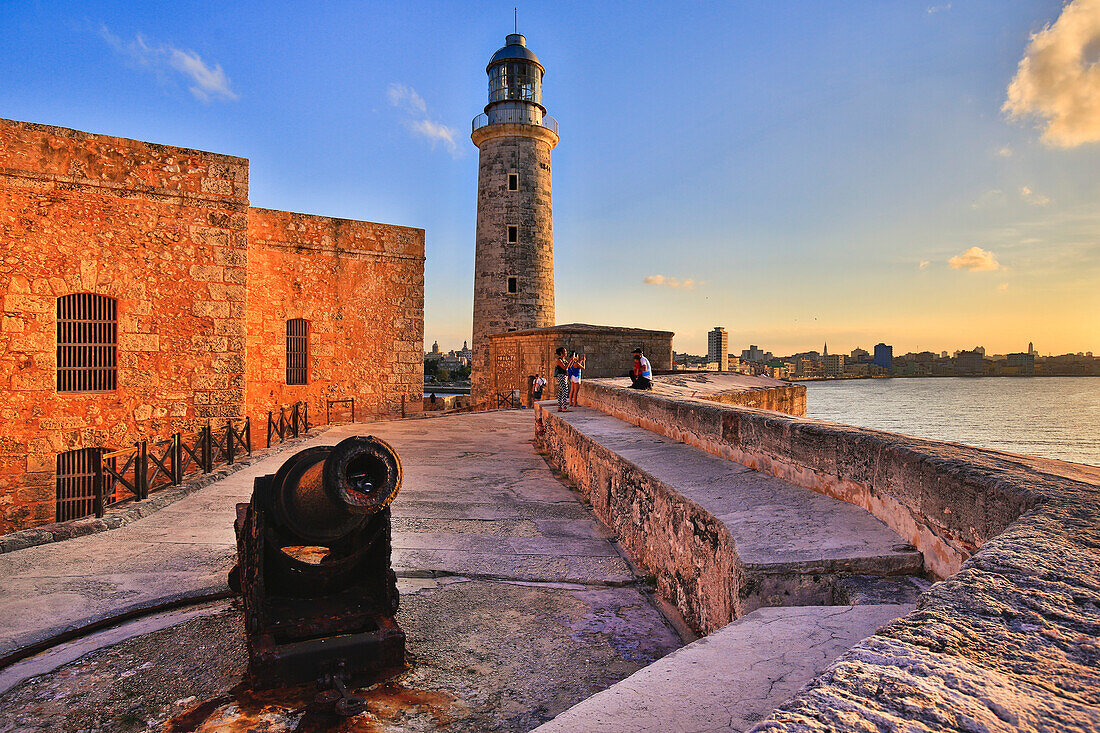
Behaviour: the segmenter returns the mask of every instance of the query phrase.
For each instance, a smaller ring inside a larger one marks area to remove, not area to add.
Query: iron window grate
[[[304,319],[292,319],[287,321],[286,362],[286,384],[291,385],[304,385],[308,383],[308,321]]]
[[[95,462],[99,460],[99,448],[88,448],[59,453],[56,460],[56,521],[65,521],[88,516],[94,513],[94,484]]]
[[[88,293],[76,293],[57,298],[57,391],[70,393],[85,392],[113,392],[117,385],[117,302],[114,298]]]

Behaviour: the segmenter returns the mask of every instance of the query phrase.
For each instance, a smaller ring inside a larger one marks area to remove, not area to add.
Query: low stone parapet
[[[1100,519],[1100,468],[1006,453],[840,425],[690,398],[668,398],[588,381],[582,387],[581,402],[626,421],[802,486],[865,507],[922,551],[930,574],[944,579],[921,597],[917,610],[856,645],[754,731],[894,730],[1100,731]]]

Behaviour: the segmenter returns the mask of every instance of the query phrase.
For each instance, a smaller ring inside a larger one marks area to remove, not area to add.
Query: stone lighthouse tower
[[[473,119],[471,140],[480,149],[473,313],[473,345],[472,394],[475,400],[485,396],[489,384],[488,335],[554,325],[555,315],[551,186],[551,152],[558,142],[557,122],[546,114],[542,101],[542,81],[545,71],[537,56],[527,48],[524,35],[512,34],[488,62],[489,93],[484,112]]]

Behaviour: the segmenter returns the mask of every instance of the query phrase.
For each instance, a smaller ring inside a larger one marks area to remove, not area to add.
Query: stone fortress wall
[[[143,438],[168,436],[251,414],[258,419],[281,403],[307,398],[320,415],[324,395],[356,396],[357,413],[379,415],[403,392],[418,406],[422,383],[420,353],[423,328],[423,230],[312,217],[249,208],[247,159],[22,122],[0,120],[0,294],[3,298],[0,353],[0,533],[54,521],[57,454],[90,447],[126,447]],[[57,298],[74,293],[92,293],[117,299],[117,389],[103,393],[59,393],[56,388]],[[310,384],[298,391],[287,389],[285,374],[286,318],[315,318]],[[332,360],[351,354],[370,363],[335,373]]]
[[[276,406],[303,400],[320,415],[328,399],[355,398],[357,418],[361,415],[369,419],[400,414],[402,396],[406,401],[406,412],[421,404],[423,363],[424,231],[419,229],[253,208],[249,209],[249,251],[248,270],[250,296],[247,313],[247,405],[250,413],[259,415]],[[309,321],[310,377],[306,385],[286,385],[285,319],[303,318]]]
[[[553,327],[493,334],[488,337],[488,362],[486,391],[491,394],[520,390],[521,399],[526,401],[532,374],[541,373],[548,382],[542,399],[556,398],[557,386],[552,372],[556,361],[555,352],[558,347],[585,354],[587,367],[583,379],[625,375],[631,370],[633,363],[632,350],[638,346],[642,347],[655,370],[671,370],[673,332],[582,324],[567,324]]]
[[[916,611],[891,623],[855,646],[754,731],[794,731],[918,729],[1017,730],[1093,730],[1100,722],[1100,662],[1096,648],[1100,624],[1100,469],[851,427],[686,397],[670,398],[587,381],[580,402],[644,428],[868,510],[921,550],[929,576],[942,580],[921,596]],[[587,456],[578,487],[642,565],[659,576],[659,590],[706,634],[749,610],[740,591],[735,547],[724,547],[718,521],[693,503],[645,482],[632,482],[634,496],[604,497],[599,484],[601,457],[583,437],[549,411],[538,409],[537,442],[562,469],[577,474],[577,455]],[[661,516],[681,516],[677,527],[649,526]]]

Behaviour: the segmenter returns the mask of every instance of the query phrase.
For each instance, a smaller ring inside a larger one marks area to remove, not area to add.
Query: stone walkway
[[[785,702],[847,650],[885,624],[912,611],[912,605],[869,605],[865,606],[811,606],[764,608],[752,612],[714,633],[668,655],[621,682],[580,703],[537,729],[541,733],[615,733],[628,730],[636,733],[746,731]]]
[[[274,454],[143,519],[115,530],[0,555],[0,654],[126,610],[223,590],[235,553],[232,525],[235,503],[248,500],[254,477],[274,471],[292,452],[314,445],[333,444],[351,434],[374,434],[389,441],[403,458],[405,484],[393,507],[394,564],[402,594],[401,622],[418,661],[402,682],[422,690],[439,690],[454,700],[450,730],[528,730],[569,709],[547,730],[738,730],[771,711],[851,645],[909,606],[763,608],[662,660],[682,643],[615,547],[613,536],[554,474],[531,446],[535,426],[531,411],[508,411],[338,427]],[[913,552],[893,549],[899,540],[856,509],[723,462],[645,431],[623,432],[598,413],[580,410],[569,417],[640,465],[678,482],[694,499],[737,529],[738,551],[757,564],[813,563],[809,550],[839,567],[865,568],[866,562],[912,565]],[[17,687],[5,700],[34,700],[37,691]],[[415,722],[410,711],[382,729],[399,730]]]
[[[683,643],[655,605],[649,588],[634,576],[604,529],[531,447],[534,429],[531,411],[507,411],[336,427],[318,437],[282,450],[149,516],[115,530],[0,555],[0,654],[133,608],[225,590],[227,572],[235,560],[233,524],[236,503],[249,499],[254,477],[274,471],[292,453],[314,445],[333,444],[351,434],[374,434],[390,442],[402,458],[405,483],[393,506],[393,561],[402,597],[398,620],[408,635],[408,648],[417,661],[401,682],[418,690],[437,691],[452,701],[450,730],[528,730],[677,648]],[[26,711],[34,711],[35,690],[16,687],[0,706],[27,699]],[[385,730],[399,730],[423,712],[410,711]],[[63,669],[57,679],[79,677],[80,664]],[[239,622],[231,618],[225,633],[236,636]],[[142,715],[159,716],[157,703]],[[161,695],[155,685],[141,698]],[[101,708],[104,701],[88,699],[88,705]]]

